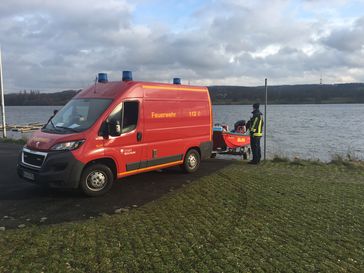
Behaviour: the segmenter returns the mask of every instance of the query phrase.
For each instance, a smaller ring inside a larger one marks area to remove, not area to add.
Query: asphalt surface
[[[161,173],[155,171],[132,176],[117,180],[114,184],[112,189],[106,195],[94,198],[86,197],[76,190],[46,190],[22,180],[17,176],[16,171],[17,158],[22,146],[14,144],[0,143],[0,227],[5,227],[6,229],[35,225],[44,225],[99,217],[104,214],[113,214],[116,210],[121,208],[136,209],[142,205],[157,199],[166,194],[186,184],[192,183],[201,177],[208,175],[231,164],[229,160],[210,159],[202,162],[199,169],[196,173],[190,174],[183,173],[179,167],[175,167],[163,170]]]

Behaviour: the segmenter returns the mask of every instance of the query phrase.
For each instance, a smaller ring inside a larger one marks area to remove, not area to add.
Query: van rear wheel
[[[110,190],[112,186],[114,178],[113,174],[109,167],[105,165],[101,164],[92,164],[84,169],[81,178],[80,183],[80,187],[82,191],[85,195],[93,197],[96,196],[100,196],[104,194]]]
[[[190,173],[196,172],[199,167],[200,163],[200,156],[197,150],[193,149],[190,149],[186,154],[183,165],[182,166],[185,172]]]

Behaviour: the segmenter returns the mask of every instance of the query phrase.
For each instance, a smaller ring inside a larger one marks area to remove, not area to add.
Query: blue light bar
[[[98,82],[100,83],[104,83],[108,82],[108,78],[107,73],[98,73]]]
[[[132,73],[131,71],[123,71],[122,74],[122,81],[131,81],[133,80]]]
[[[175,84],[180,85],[181,83],[181,78],[173,78],[173,84]]]

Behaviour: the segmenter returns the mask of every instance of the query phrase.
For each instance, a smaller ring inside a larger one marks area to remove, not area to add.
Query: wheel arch
[[[212,151],[212,146],[213,146],[211,141],[207,141],[205,142],[201,142],[201,143],[197,145],[193,145],[193,146],[188,148],[185,153],[184,156],[192,149],[193,149],[197,150],[200,156],[201,160],[207,159],[210,158]],[[197,144],[196,142],[195,144]]]
[[[97,163],[105,165],[109,167],[113,174],[115,180],[116,178],[117,180],[117,167],[116,163],[113,158],[107,157],[103,157],[105,158],[100,158],[89,161],[84,167],[83,169],[84,169],[89,166]]]
[[[186,151],[183,156],[183,160],[184,159],[188,152],[193,149],[197,151],[199,154],[201,158],[201,151],[200,147],[196,146],[192,146],[194,147],[189,147]]]

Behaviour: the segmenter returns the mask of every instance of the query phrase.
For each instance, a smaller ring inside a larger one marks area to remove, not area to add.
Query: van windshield
[[[104,111],[105,111],[112,101],[112,99],[72,99],[52,118],[49,121],[43,129],[43,130],[48,131],[59,133],[81,132],[91,127]]]

